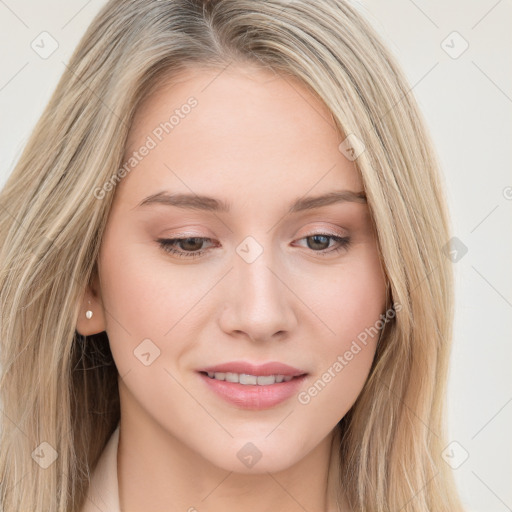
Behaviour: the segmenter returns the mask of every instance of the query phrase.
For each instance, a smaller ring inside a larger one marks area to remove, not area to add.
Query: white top
[[[119,423],[107,443],[92,474],[91,481],[86,499],[81,512],[121,512],[120,508],[117,469],[117,456],[119,437]]]

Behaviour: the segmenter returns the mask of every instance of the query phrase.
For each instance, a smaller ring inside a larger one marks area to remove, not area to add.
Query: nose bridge
[[[230,303],[226,305],[229,329],[243,331],[253,339],[265,339],[280,331],[288,331],[293,327],[294,321],[293,306],[291,302],[293,296],[282,281],[286,282],[286,276],[282,274],[281,267],[268,239],[263,243],[258,242],[254,237],[247,237],[237,246],[233,261],[233,270],[231,284]]]
[[[258,311],[262,314],[271,314],[282,307],[282,300],[285,300],[281,284],[271,270],[275,265],[275,256],[268,242],[264,247],[254,240],[248,240],[241,243],[237,249],[238,258],[235,261],[235,275],[238,282],[237,288],[238,300],[250,309],[256,309],[252,312],[253,316]]]
[[[274,307],[280,305],[283,299],[282,292],[279,288],[279,282],[274,273],[270,270],[273,266],[271,257],[262,254],[258,259],[250,263],[240,260],[235,265],[235,274],[239,283],[237,290],[240,295],[238,299],[250,301],[254,305],[258,305],[260,309],[264,310],[277,309]]]

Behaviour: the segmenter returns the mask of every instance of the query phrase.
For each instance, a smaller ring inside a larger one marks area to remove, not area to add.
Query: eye
[[[201,256],[209,250],[203,247],[206,241],[213,245],[212,239],[203,237],[186,237],[188,238],[158,239],[157,241],[163,250],[180,258],[196,258]],[[298,240],[307,240],[307,247],[316,253],[323,256],[337,253],[348,248],[350,242],[350,238],[324,233],[316,233]],[[330,242],[334,242],[333,246]]]
[[[307,240],[307,247],[311,249],[322,256],[326,256],[333,253],[337,253],[348,248],[350,241],[350,237],[342,237],[326,233],[316,233],[302,238],[301,240]],[[332,240],[334,245],[329,245]]]
[[[211,239],[202,237],[188,237],[186,238],[162,239],[157,240],[163,250],[182,258],[195,258],[200,256],[208,250],[202,249],[201,248],[205,241],[211,241]]]

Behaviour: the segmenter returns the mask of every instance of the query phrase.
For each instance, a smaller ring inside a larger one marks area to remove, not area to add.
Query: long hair
[[[453,283],[451,264],[443,250],[451,231],[437,156],[424,121],[402,71],[375,31],[347,0],[111,0],[100,10],[80,42],[0,196],[0,348],[1,364],[0,503],[4,512],[76,512],[83,506],[92,471],[120,417],[118,376],[105,332],[84,338],[75,331],[84,291],[97,271],[96,260],[116,186],[104,188],[100,199],[96,191],[120,170],[128,134],[137,107],[155,85],[188,67],[207,66],[221,70],[232,64],[253,64],[299,80],[327,106],[342,137],[362,142],[364,151],[354,161],[362,178],[392,301],[402,306],[381,336],[368,379],[355,403],[340,423],[340,481],[353,509],[359,512],[428,512],[456,512],[462,509],[450,469],[440,455],[445,445],[445,396],[452,335]]]

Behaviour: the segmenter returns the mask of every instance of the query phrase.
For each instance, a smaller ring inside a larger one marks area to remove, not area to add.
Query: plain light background
[[[508,0],[455,1],[395,0],[353,0],[354,4],[385,39],[405,73],[430,129],[442,164],[458,251],[455,264],[457,300],[454,343],[449,384],[449,445],[444,455],[452,467],[468,512],[512,512],[512,282],[512,180],[510,147],[512,140],[512,71],[510,66],[512,43],[512,3]],[[4,184],[78,42],[91,20],[105,2],[101,0],[0,0],[0,43],[2,55],[0,73],[0,187]],[[32,47],[43,37],[47,38],[45,48],[50,49],[50,39],[41,32],[48,32],[59,46],[49,57],[43,59]],[[426,424],[429,418],[419,418]]]

